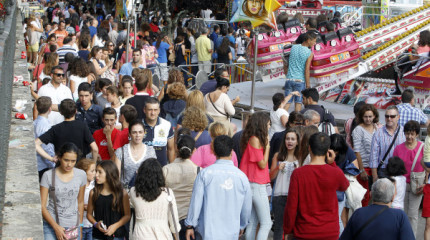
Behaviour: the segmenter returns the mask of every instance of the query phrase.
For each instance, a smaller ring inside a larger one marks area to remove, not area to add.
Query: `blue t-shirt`
[[[349,221],[340,238],[340,240],[348,240],[352,239],[361,240],[375,239],[382,240],[404,240],[415,239],[410,223],[407,216],[403,210],[391,208],[387,209],[378,216],[369,224],[356,236],[357,231],[373,216],[383,208],[386,207],[381,205],[370,205],[370,206],[361,208],[355,211]]]
[[[157,61],[160,63],[167,63],[167,50],[168,50],[170,46],[169,44],[162,41],[160,44],[159,48],[157,49],[158,55]],[[156,42],[155,43],[154,41],[153,46],[156,46]]]
[[[91,38],[95,37],[93,36],[97,34],[97,28],[93,26],[90,26],[89,29]]]
[[[236,42],[236,38],[235,40],[234,36],[230,35],[227,36],[229,40],[232,44],[235,44]]]
[[[78,52],[78,56],[82,59],[86,61],[88,61],[88,57],[90,53],[88,50],[79,50]]]
[[[119,74],[123,76],[127,75],[131,76],[132,74],[133,69],[132,64],[130,61],[129,63],[125,63],[121,68]],[[144,66],[142,65],[139,66],[140,69],[144,69]]]
[[[305,72],[306,62],[310,55],[311,55],[311,51],[309,48],[305,47],[300,44],[295,44],[291,49],[291,51],[289,59],[289,65],[288,70],[287,79],[300,79],[304,81],[305,81]]]

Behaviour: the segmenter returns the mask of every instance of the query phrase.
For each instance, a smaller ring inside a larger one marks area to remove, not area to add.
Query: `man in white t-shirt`
[[[201,10],[201,17],[205,19],[209,19],[212,17],[210,16],[212,13],[212,9],[211,11],[208,7],[206,10]]]
[[[51,81],[40,88],[38,92],[39,97],[44,96],[50,97],[52,101],[51,112],[48,117],[49,122],[53,125],[55,125],[64,121],[64,117],[58,112],[58,106],[62,100],[67,99],[73,99],[71,91],[68,87],[62,84],[64,76],[64,70],[59,66],[53,66],[51,73]]]

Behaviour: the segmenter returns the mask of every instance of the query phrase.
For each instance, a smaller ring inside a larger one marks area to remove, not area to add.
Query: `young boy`
[[[116,112],[114,108],[108,107],[103,110],[103,122],[105,127],[94,132],[93,137],[97,145],[99,150],[99,154],[102,160],[110,160],[114,154],[113,143],[116,138],[120,132],[119,130],[115,128],[115,125],[117,118]]]
[[[103,128],[102,115],[102,110],[103,108],[99,106],[92,103],[93,97],[93,93],[90,83],[85,82],[78,85],[78,92],[79,100],[77,104],[76,120],[81,121],[86,123],[92,135],[96,130]]]
[[[38,115],[36,119],[33,123],[34,127],[34,135],[36,139],[42,135],[50,129],[51,125],[48,120],[48,116],[51,111],[51,106],[52,102],[50,97],[43,96],[38,98],[36,102],[36,106],[38,111]],[[37,154],[37,166],[39,174],[39,182],[44,172],[54,167],[55,164],[47,159]],[[55,156],[54,146],[51,142],[50,144],[42,144],[42,148],[52,157]]]
[[[112,82],[108,79],[106,78],[102,78],[98,80],[98,84],[100,92],[98,93],[96,98],[97,100],[98,105],[103,108],[105,107],[107,103],[109,103],[107,99],[107,93],[106,91],[109,86],[112,86]]]
[[[122,129],[118,135],[113,143],[114,143],[112,148],[117,149],[123,146],[128,143],[129,143],[129,133],[128,129],[130,123],[136,120],[138,115],[137,111],[135,107],[131,105],[126,104],[120,108],[120,114],[119,121],[122,125]]]

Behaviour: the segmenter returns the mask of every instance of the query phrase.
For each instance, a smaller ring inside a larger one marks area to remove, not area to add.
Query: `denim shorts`
[[[297,91],[301,94],[301,91],[305,89],[305,83],[304,81],[300,82],[292,81],[294,80],[290,80],[286,79],[288,80],[285,83],[285,96],[287,96],[292,92]],[[302,96],[300,95],[301,96],[293,96],[289,101],[289,103],[292,103],[294,99],[295,104],[296,103],[302,103]]]

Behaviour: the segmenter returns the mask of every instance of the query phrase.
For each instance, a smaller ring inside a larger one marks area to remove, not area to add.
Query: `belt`
[[[301,79],[287,79],[287,81],[301,82],[305,82]]]

